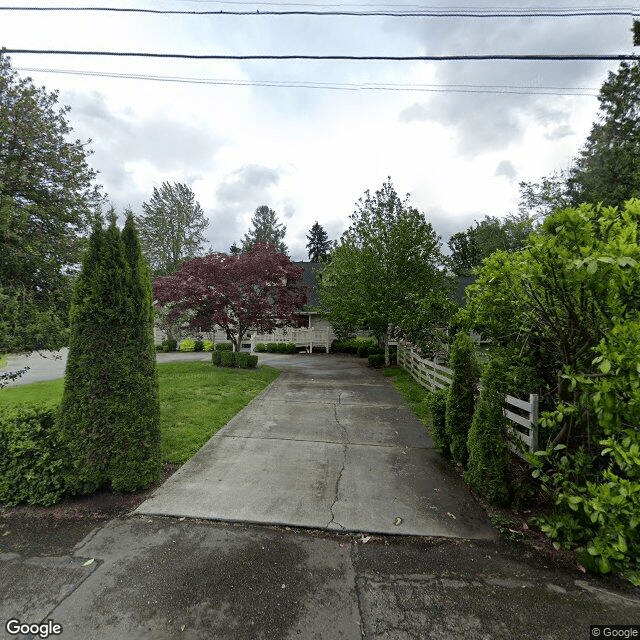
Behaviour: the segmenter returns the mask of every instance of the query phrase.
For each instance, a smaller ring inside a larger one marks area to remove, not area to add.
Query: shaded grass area
[[[0,353],[0,368],[7,366],[7,354],[4,354]]]
[[[262,366],[256,369],[240,369],[218,368],[210,363],[198,361],[159,364],[159,389],[161,409],[161,443],[162,459],[164,463],[182,464],[188,460],[223,426],[279,375],[279,371],[267,366]],[[63,391],[63,379],[10,387],[0,390],[0,406],[5,407],[26,403],[39,403],[49,401],[60,402]]]
[[[383,371],[383,375],[392,379],[393,384],[403,397],[412,411],[425,426],[428,431],[431,426],[431,415],[426,400],[430,392],[414,381],[410,374],[398,366],[388,368]]]

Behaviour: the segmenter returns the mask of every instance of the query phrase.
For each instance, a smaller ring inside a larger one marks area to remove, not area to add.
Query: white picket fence
[[[504,415],[511,423],[509,431],[512,436],[521,440],[530,452],[538,451],[538,394],[530,394],[528,402],[509,395],[505,395],[505,402]],[[419,356],[413,348],[405,343],[398,343],[397,364],[407,370],[418,383],[433,392],[439,389],[448,388],[451,384],[453,373],[451,369]],[[509,448],[516,454],[523,458],[521,450],[514,442],[508,442]]]
[[[297,328],[288,328],[274,331],[270,333],[258,333],[252,332],[251,337],[251,352],[255,351],[255,347],[257,343],[284,342],[292,342],[296,344],[296,347],[306,347],[311,354],[314,346],[324,348],[328,354],[330,348],[329,333],[329,329]]]

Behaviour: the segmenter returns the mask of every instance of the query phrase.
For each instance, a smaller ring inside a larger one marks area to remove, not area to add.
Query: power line
[[[351,91],[404,91],[442,93],[477,93],[535,95],[580,96],[596,97],[599,89],[587,87],[560,87],[550,86],[526,87],[515,85],[432,84],[370,83],[359,84],[351,83],[337,83],[314,81],[302,81],[250,80],[219,78],[200,78],[173,76],[164,76],[118,72],[88,71],[63,69],[16,67],[17,71],[54,73],[92,77],[105,77],[121,79],[208,85],[237,86],[253,86],[277,88],[294,88]]]
[[[403,56],[373,56],[308,54],[286,54],[282,55],[266,54],[246,54],[242,55],[222,54],[193,54],[138,52],[103,51],[53,50],[41,49],[2,49],[0,52],[10,54],[31,54],[54,55],[128,57],[175,59],[216,60],[321,60],[344,61],[392,61],[396,62],[409,61],[611,61],[638,60],[640,56],[633,54],[495,54],[461,55]]]
[[[129,13],[164,15],[192,15],[199,16],[208,15],[231,16],[286,16],[299,15],[322,16],[374,17],[475,18],[552,18],[606,16],[617,16],[636,17],[640,16],[640,10],[625,8],[569,9],[553,8],[536,10],[507,8],[501,9],[441,9],[392,11],[388,10],[330,10],[286,9],[226,10],[209,10],[156,9],[125,7],[104,7],[36,6],[27,7],[13,6],[0,6],[0,11],[65,12],[96,12]]]

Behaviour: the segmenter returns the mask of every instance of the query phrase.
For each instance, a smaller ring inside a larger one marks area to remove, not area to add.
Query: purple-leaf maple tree
[[[307,300],[306,290],[300,281],[304,270],[295,266],[285,254],[277,252],[272,244],[256,244],[250,251],[236,256],[217,253],[185,261],[178,272],[170,276],[157,278],[152,286],[156,305],[169,308],[168,321],[188,312],[190,326],[203,331],[213,331],[217,325],[225,331],[237,351],[241,348],[242,337],[248,329],[253,329],[268,332],[282,326],[300,326],[303,321],[299,314]]]

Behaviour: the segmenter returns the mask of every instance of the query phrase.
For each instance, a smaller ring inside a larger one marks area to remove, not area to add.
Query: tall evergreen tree
[[[80,493],[90,493],[109,483],[115,490],[131,490],[148,484],[159,477],[159,413],[155,359],[151,360],[150,330],[152,321],[150,283],[144,264],[136,254],[137,244],[131,221],[123,237],[113,221],[106,231],[98,224],[94,229],[74,291],[71,310],[71,332],[61,414],[61,427],[72,454],[71,466],[74,473],[68,484]]]
[[[331,247],[331,243],[327,233],[321,225],[316,221],[309,231],[309,233],[306,237],[309,241],[307,245],[309,260],[313,262],[318,262],[328,256]]]
[[[183,261],[202,254],[205,240],[203,233],[209,223],[191,188],[187,184],[163,182],[160,189],[154,187],[153,194],[149,202],[142,205],[144,214],[134,217],[138,228],[143,251],[149,262],[153,278],[162,275],[167,275],[178,271]]]
[[[257,207],[251,222],[252,227],[245,235],[242,242],[242,250],[245,252],[250,251],[254,245],[260,243],[273,245],[278,252],[286,254],[288,249],[283,240],[286,233],[286,226],[278,222],[277,213],[265,205]]]

